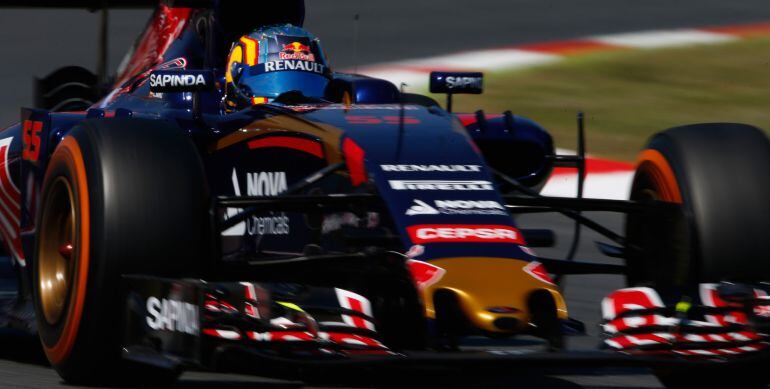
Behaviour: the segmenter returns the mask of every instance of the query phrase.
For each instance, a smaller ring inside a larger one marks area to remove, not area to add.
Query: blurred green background
[[[747,40],[712,45],[650,50],[621,50],[574,56],[557,63],[524,70],[486,73],[484,94],[479,96],[465,95],[455,97],[456,112],[473,112],[480,108],[489,113],[499,113],[510,109],[516,114],[531,118],[543,125],[554,135],[557,147],[575,149],[575,115],[578,110],[586,111],[588,152],[592,154],[614,159],[631,161],[648,138],[655,132],[678,125],[700,122],[743,122],[770,130],[770,38],[755,38]],[[439,101],[443,101],[443,96],[433,96]]]

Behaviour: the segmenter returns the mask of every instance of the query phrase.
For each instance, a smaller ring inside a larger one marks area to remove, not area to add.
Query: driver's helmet
[[[331,77],[331,73],[329,69],[318,39],[303,29],[289,24],[264,27],[242,37],[233,46],[229,55],[226,69],[225,110],[230,112],[254,105],[268,103],[285,92],[297,92],[309,98],[322,98],[326,87]]]

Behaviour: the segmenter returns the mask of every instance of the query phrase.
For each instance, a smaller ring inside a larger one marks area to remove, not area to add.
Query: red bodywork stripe
[[[350,138],[346,138],[343,142],[342,148],[350,175],[351,181],[354,186],[360,185],[367,181],[367,175],[364,163],[365,153],[363,149],[359,146]]]
[[[23,266],[25,265],[25,260],[21,246],[21,242],[19,233],[20,229],[20,192],[13,183],[9,174],[8,165],[9,163],[8,156],[10,145],[10,140],[8,144],[0,147],[0,181],[2,188],[0,191],[0,201],[5,206],[0,206],[0,215],[5,221],[5,223],[0,223],[0,232],[14,258]]]
[[[365,313],[363,307],[362,302],[356,299],[352,298],[348,298],[348,302],[350,306],[350,309],[358,312]],[[356,316],[350,316],[355,326],[359,328],[368,328],[366,322],[363,318]]]
[[[16,212],[20,212],[20,195],[19,191],[12,182],[10,177],[8,174],[8,165],[10,162],[8,159],[9,146],[0,147],[0,161],[2,161],[2,165],[0,165],[0,184],[7,190],[1,191],[3,195],[7,195],[8,200],[7,204],[10,205],[12,210]]]
[[[712,27],[701,29],[703,31],[735,35],[743,37],[764,36],[770,34],[770,23],[765,22],[765,23],[750,24],[746,25],[728,26]]]
[[[608,173],[619,172],[630,172],[634,171],[634,165],[628,162],[616,161],[602,159],[586,158],[586,174]],[[553,169],[552,175],[571,175],[576,173],[575,168],[563,167]]]
[[[324,155],[322,146],[319,142],[295,137],[275,136],[252,140],[248,144],[249,149],[267,148],[271,148],[275,147],[280,148],[288,148],[304,152],[323,159]]]
[[[549,54],[568,55],[574,55],[595,52],[618,50],[626,49],[623,47],[595,41],[585,40],[572,40],[570,41],[559,41],[525,45],[512,47],[512,48]]]
[[[463,125],[467,127],[477,122],[476,115],[471,113],[460,113],[454,115],[460,120]],[[486,120],[498,119],[504,116],[500,114],[490,114],[485,116]]]
[[[412,242],[416,244],[429,243],[512,243],[520,245],[526,244],[519,230],[513,227],[504,225],[476,225],[427,224],[423,225],[414,225],[406,228]]]

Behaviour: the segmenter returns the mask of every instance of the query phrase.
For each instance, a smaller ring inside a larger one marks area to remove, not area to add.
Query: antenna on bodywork
[[[354,27],[353,35],[354,37],[353,54],[354,73],[357,74],[358,72],[358,65],[359,61],[358,56],[358,47],[360,27],[360,18],[361,4],[361,0],[359,0],[357,10],[354,16],[353,20],[354,24],[353,29]]]
[[[407,86],[409,86],[406,83],[402,82],[399,89],[400,90],[399,99],[399,127],[397,144],[396,157],[396,161],[400,161],[403,145],[404,134],[405,126],[405,101],[403,97]]]
[[[104,86],[107,82],[108,74],[108,61],[109,41],[108,37],[109,31],[109,12],[106,1],[104,1],[100,13],[99,49],[97,67],[96,66],[98,81],[100,86]]]
[[[569,160],[571,167],[577,168],[577,186],[576,199],[582,199],[584,194],[584,183],[586,171],[585,142],[585,112],[579,111],[576,116],[577,126],[577,155]],[[576,218],[573,230],[573,238],[564,261],[574,261],[578,249],[580,244],[582,225]],[[565,288],[565,281],[561,275],[557,275],[554,280],[561,288]],[[577,216],[582,216],[579,210],[575,212]]]

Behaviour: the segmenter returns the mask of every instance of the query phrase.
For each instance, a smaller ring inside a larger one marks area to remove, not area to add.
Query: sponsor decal
[[[253,236],[258,235],[258,236],[271,235],[288,235],[290,230],[289,225],[289,217],[282,213],[281,215],[261,217],[254,216],[246,221],[247,226],[246,230],[248,234]]]
[[[520,232],[514,227],[502,225],[445,225],[417,225],[408,227],[407,231],[413,243],[417,244],[430,243],[469,243],[473,242],[496,243],[512,243],[521,245],[525,243]]]
[[[463,215],[507,215],[508,213],[503,205],[496,201],[486,200],[434,200],[432,206],[422,200],[414,199],[414,203],[406,212],[406,216],[421,215],[435,215],[440,214]]]
[[[247,173],[247,196],[254,196],[265,197],[276,196],[287,190],[287,181],[285,172],[259,172],[255,173]]]
[[[481,172],[481,165],[410,165],[403,164],[401,165],[381,165],[382,170],[388,172]]]
[[[242,236],[246,234],[253,236],[282,235],[289,235],[290,231],[290,219],[284,212],[267,215],[253,215],[244,222],[236,225],[222,233],[223,236]],[[264,197],[268,197],[277,196],[288,189],[286,172],[255,172],[246,174],[247,196]],[[235,195],[241,196],[241,190],[236,169],[234,168],[231,177]],[[230,217],[238,214],[243,209],[237,208],[227,208],[225,218]]]
[[[483,74],[479,72],[431,72],[429,87],[431,93],[446,93],[455,94],[459,93],[470,94],[480,94],[483,90]]]
[[[283,49],[279,54],[279,58],[283,60],[299,60],[310,61],[314,62],[316,57],[312,54],[310,46],[309,46],[297,41],[295,41],[288,44],[283,45]]]
[[[184,70],[187,65],[187,60],[183,57],[179,57],[151,68],[136,78],[143,80],[137,85],[130,84],[122,88],[118,88],[112,91],[104,100],[100,106],[100,108],[104,108],[106,104],[118,96],[125,94],[136,88],[144,86],[150,79],[150,74],[157,70]],[[162,93],[158,92],[154,92],[150,91],[149,97],[156,98],[162,98]]]
[[[37,162],[40,154],[41,140],[40,132],[41,133],[45,123],[38,121],[24,120],[22,132],[22,145],[23,143],[22,156],[23,159],[31,162]]]
[[[167,73],[159,74],[154,73],[150,75],[150,88],[173,88],[196,87],[204,87],[207,85],[206,80],[203,74],[171,74]]]
[[[475,180],[455,181],[457,180],[389,180],[389,183],[392,189],[397,190],[430,190],[453,191],[478,191],[495,190],[493,185],[490,181]]]
[[[289,71],[302,71],[320,74],[326,74],[326,67],[322,64],[310,61],[298,60],[280,60],[278,61],[266,62],[264,65],[264,72]]]
[[[441,213],[436,209],[424,202],[420,200],[415,199],[413,204],[406,212],[406,216],[421,215],[434,215]]]
[[[447,76],[445,80],[447,88],[452,89],[482,89],[483,77],[476,77],[454,76]]]
[[[199,324],[198,307],[192,304],[186,302],[170,299],[159,299],[155,297],[149,297],[146,302],[146,308],[147,312],[146,321],[147,325],[154,330],[159,331],[166,331],[179,332],[190,335],[198,336],[199,332]]]

